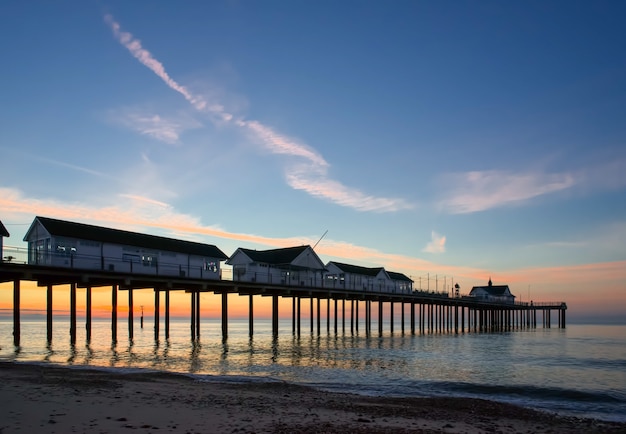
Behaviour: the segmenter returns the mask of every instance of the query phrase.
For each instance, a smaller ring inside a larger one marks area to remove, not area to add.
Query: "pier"
[[[228,306],[229,296],[249,297],[249,336],[253,337],[254,297],[271,297],[272,335],[278,336],[279,298],[291,298],[292,333],[299,336],[306,324],[302,325],[302,310],[309,308],[309,333],[344,333],[372,335],[375,331],[382,336],[384,324],[388,324],[389,332],[394,333],[398,326],[401,333],[456,333],[502,332],[537,328],[539,323],[544,329],[552,327],[553,314],[558,328],[566,328],[566,307],[565,302],[513,303],[483,301],[465,296],[451,297],[419,291],[408,293],[395,293],[332,288],[320,286],[298,286],[219,279],[211,280],[188,277],[179,277],[53,267],[0,261],[0,282],[13,284],[13,339],[16,346],[20,345],[20,304],[21,282],[32,281],[42,288],[42,299],[46,299],[47,338],[51,341],[53,324],[52,295],[53,288],[60,285],[69,286],[70,296],[70,341],[76,343],[77,313],[77,288],[85,289],[86,303],[85,327],[87,340],[91,338],[91,292],[94,287],[109,287],[111,291],[111,334],[113,342],[117,340],[118,319],[118,297],[125,292],[128,299],[128,336],[132,341],[134,332],[133,299],[135,291],[154,291],[154,339],[159,341],[161,329],[169,340],[170,304],[170,291],[182,291],[189,295],[190,311],[190,336],[192,340],[200,340],[200,294],[208,292],[221,295],[221,324],[223,340],[228,339]],[[161,327],[160,302],[164,301],[164,327]],[[377,324],[372,324],[372,312],[377,310]],[[396,308],[400,308],[400,321],[396,324]],[[384,321],[386,312],[388,321]]]

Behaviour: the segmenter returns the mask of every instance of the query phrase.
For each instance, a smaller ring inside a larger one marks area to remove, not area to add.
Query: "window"
[[[150,255],[143,255],[142,258],[142,264],[145,266],[156,267],[157,265],[157,260],[156,256]]]

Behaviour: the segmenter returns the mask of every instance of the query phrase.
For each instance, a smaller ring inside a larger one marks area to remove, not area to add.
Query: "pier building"
[[[37,216],[23,238],[28,243],[28,264],[91,270],[104,270],[123,273],[151,274],[162,276],[186,276],[203,279],[220,279],[220,263],[229,257],[215,246],[211,245],[126,231]]]
[[[487,286],[474,286],[470,292],[469,297],[472,297],[478,300],[514,304],[516,296],[512,294],[508,285],[493,285],[491,278],[490,277]]]

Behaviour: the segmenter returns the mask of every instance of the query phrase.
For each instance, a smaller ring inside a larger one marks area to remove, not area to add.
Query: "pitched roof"
[[[252,249],[241,248],[237,249],[248,256],[253,262],[277,265],[286,265],[291,263],[303,252],[310,246],[296,246],[298,247],[281,248],[261,251]]]
[[[479,289],[481,289],[485,291],[490,295],[495,296],[500,296],[505,295],[506,290],[509,289],[508,285],[492,285],[490,286],[474,286],[470,292],[470,295],[474,290]]]
[[[213,245],[144,234],[73,222],[37,216],[34,220],[38,220],[51,235],[75,238],[124,245],[133,246],[164,251],[169,251],[209,257],[224,260],[228,258],[220,249]],[[33,226],[31,226],[24,239],[25,242]]]
[[[329,264],[333,264],[341,270],[346,273],[358,274],[363,275],[374,277],[378,275],[383,268],[379,267],[372,268],[342,263],[337,262],[333,261],[330,261]]]
[[[5,227],[0,220],[0,236],[5,237],[9,237],[10,235],[6,228]]]
[[[404,274],[395,272],[387,271],[388,274],[392,280],[401,281],[405,281],[412,282],[414,281],[405,275]]]

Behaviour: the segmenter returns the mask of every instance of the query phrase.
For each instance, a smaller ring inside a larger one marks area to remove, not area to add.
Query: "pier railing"
[[[320,277],[309,281],[303,280],[302,289],[320,289],[326,291],[336,291],[354,294],[358,293],[385,296],[390,295],[405,296],[412,296],[432,302],[450,304],[463,303],[498,306],[509,308],[566,308],[565,302],[511,302],[507,300],[481,299],[466,295],[460,295],[450,296],[448,293],[422,289],[399,289],[392,286],[374,284],[364,287],[357,285],[339,285]],[[109,273],[125,275],[129,273],[133,274],[133,262],[125,262],[117,258],[80,254],[76,252],[46,252],[41,263],[29,261],[29,253],[27,248],[4,246],[1,262],[9,264],[38,265],[45,266],[53,261],[50,259],[62,259],[67,263],[57,269],[101,271],[105,273]],[[269,275],[266,279],[255,279],[251,281],[240,281],[237,277],[233,277],[233,270],[220,268],[219,276],[200,266],[185,265],[182,269],[180,265],[159,260],[158,267],[141,267],[141,264],[135,264],[134,274],[140,275],[170,278],[174,277],[193,280],[200,279],[256,285],[262,285],[261,281],[265,280],[271,286],[293,286],[280,282],[272,283]],[[109,268],[104,264],[118,264],[122,265]]]

